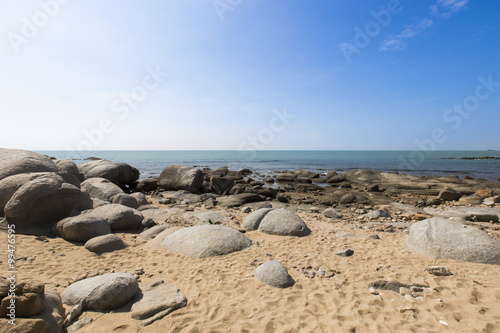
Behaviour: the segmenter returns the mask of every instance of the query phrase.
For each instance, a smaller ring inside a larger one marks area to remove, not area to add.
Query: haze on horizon
[[[3,10],[0,14],[0,66],[1,116],[0,147],[39,150],[89,149],[94,150],[230,150],[244,149],[283,150],[473,150],[500,149],[500,61],[500,2],[471,0],[371,0],[367,1],[233,0],[153,0],[144,3],[60,0],[28,0],[24,1],[2,1]]]

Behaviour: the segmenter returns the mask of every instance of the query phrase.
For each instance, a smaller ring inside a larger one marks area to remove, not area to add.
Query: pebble
[[[354,251],[350,249],[346,249],[341,251],[340,251],[336,253],[335,254],[335,255],[343,257],[349,257],[353,255],[354,253]]]

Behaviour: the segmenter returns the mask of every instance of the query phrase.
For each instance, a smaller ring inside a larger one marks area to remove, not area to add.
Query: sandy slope
[[[188,299],[188,305],[145,328],[130,317],[129,305],[110,313],[86,312],[80,317],[91,316],[95,321],[79,332],[338,332],[500,332],[500,267],[426,258],[413,253],[405,247],[405,234],[400,230],[394,233],[376,232],[361,224],[332,223],[317,214],[299,214],[314,232],[311,236],[300,238],[272,236],[253,231],[247,236],[259,244],[237,253],[208,259],[194,259],[154,249],[136,240],[132,234],[117,234],[132,246],[123,250],[98,256],[60,238],[50,239],[48,243],[36,240],[34,236],[18,235],[16,256],[21,257],[37,257],[33,260],[18,260],[19,278],[37,279],[47,283],[46,288],[54,288],[61,292],[73,277],[91,270],[125,272],[133,273],[137,267],[142,267],[146,273],[140,279],[162,278],[178,286]],[[256,259],[278,259],[285,265],[296,282],[295,286],[282,290],[273,288],[261,283],[251,276],[255,267],[251,263]],[[422,299],[408,299],[391,291],[382,291],[379,296],[370,294],[368,283],[380,279],[395,279],[403,283],[425,283],[434,289]],[[298,270],[306,266],[341,272],[332,278],[308,277]],[[448,277],[435,277],[423,270],[430,265],[446,265],[455,275]],[[337,238],[342,232],[353,232],[365,236],[377,233],[381,239],[351,238]],[[344,248],[354,249],[355,255],[348,258],[337,257],[334,253]],[[0,256],[2,271],[6,270],[6,246],[1,246]],[[6,235],[2,233],[2,243],[6,245]]]

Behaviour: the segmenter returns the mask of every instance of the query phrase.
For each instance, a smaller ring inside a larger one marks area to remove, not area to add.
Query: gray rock
[[[284,236],[305,236],[310,235],[311,231],[300,217],[292,212],[282,208],[278,209],[275,209],[265,215],[260,224],[258,230],[265,233]]]
[[[87,211],[84,212],[85,216],[93,217],[107,221],[107,222],[113,231],[127,229],[138,229],[141,227],[141,223],[144,217],[140,211],[122,205],[116,204],[111,204],[99,207],[93,210]]]
[[[136,209],[140,206],[139,205],[136,199],[132,196],[128,194],[124,193],[121,193],[117,194],[111,198],[111,203],[115,204],[119,204],[125,206],[135,209]]]
[[[139,207],[142,206],[149,205],[150,203],[147,199],[145,195],[144,194],[139,192],[136,192],[129,195],[136,199],[137,202]]]
[[[50,158],[36,153],[24,150],[0,148],[0,180],[10,176],[23,173],[44,172],[52,172],[57,173],[58,171],[56,166]]]
[[[405,284],[398,281],[393,281],[379,280],[371,283],[367,286],[370,288],[385,290],[392,291],[398,293],[399,293],[400,289],[400,288],[404,288],[411,289],[412,287],[423,288],[428,288],[430,287],[426,285],[416,284]]]
[[[265,200],[264,197],[261,196],[255,193],[240,193],[242,194],[237,194],[219,198],[219,201],[221,206],[229,208],[234,207],[238,207],[247,203],[257,202]]]
[[[122,187],[135,181],[139,178],[139,171],[135,168],[127,164],[123,163],[113,162],[105,160],[98,160],[84,163],[78,165],[78,169],[83,175],[86,180],[92,178],[104,178],[117,185]]]
[[[341,197],[340,201],[338,201],[342,204],[347,204],[354,203],[356,200],[356,195],[353,193],[348,193]]]
[[[64,182],[62,178],[54,173],[49,173],[26,182],[18,188],[6,204],[4,208],[4,214],[8,221],[15,224],[18,228],[50,224],[70,215],[73,209],[76,208],[80,198],[80,190],[76,187],[70,184]]]
[[[444,201],[452,201],[459,200],[462,196],[460,193],[452,189],[444,189],[440,191],[438,195],[438,198]]]
[[[97,310],[95,311],[111,310],[120,307],[132,299],[138,288],[137,280],[132,275],[124,273],[112,273],[81,280],[69,286],[63,293],[62,298],[64,304],[71,306],[81,304],[83,310]]]
[[[160,279],[141,284],[140,288],[141,292],[135,298],[131,309],[132,313],[131,315],[133,319],[142,320],[153,317],[156,320],[161,319],[169,313],[175,310],[187,306],[187,300],[183,293],[175,286]],[[154,321],[148,321],[147,324],[151,324]],[[161,317],[156,315],[161,313]]]
[[[416,252],[424,256],[442,259],[449,259],[470,262],[492,264],[500,265],[500,240],[490,237],[484,232],[474,227],[466,226],[460,223],[441,218],[432,218],[412,224],[406,243],[407,247]]]
[[[201,225],[182,229],[171,234],[163,239],[161,246],[168,251],[198,258],[203,258],[227,254],[242,250],[252,245],[252,243],[250,239],[236,230],[226,227],[218,225]]]
[[[155,221],[153,219],[149,218],[144,218],[141,223],[143,228],[146,229],[151,228],[157,225]]]
[[[179,165],[170,165],[163,170],[159,178],[158,182],[158,186],[163,189],[168,190],[183,190],[188,191],[194,193],[199,193],[203,186],[203,173],[199,170],[191,167]]]
[[[167,224],[164,224],[160,225],[156,225],[147,230],[146,230],[139,234],[138,238],[141,240],[145,240],[146,241],[156,236],[166,229],[168,229],[170,226]]]
[[[246,206],[241,208],[241,212],[245,214],[248,214],[252,212],[252,209],[250,207]]]
[[[66,240],[70,241],[85,242],[94,237],[105,235],[110,233],[111,229],[108,223],[105,219],[83,215],[84,214],[72,217],[69,217],[58,222],[53,229],[54,233]]]
[[[201,195],[188,192],[184,191],[179,191],[171,195],[173,196],[171,198],[171,199],[178,203],[180,203],[184,202],[190,204],[195,204],[201,202]]]
[[[391,217],[391,215],[387,210],[383,210],[379,209],[379,210],[372,211],[364,215],[364,217],[369,218],[386,218]]]
[[[280,288],[285,288],[293,286],[295,283],[294,279],[290,276],[287,270],[279,261],[275,260],[271,260],[263,264],[256,268],[254,272],[254,276],[260,281],[269,285],[273,287]]]
[[[138,191],[144,192],[148,192],[155,191],[158,187],[158,178],[150,178],[148,179],[142,180],[138,182],[136,187]]]
[[[57,173],[62,176],[67,175],[71,175],[78,180],[79,184],[80,183],[84,180],[84,176],[80,173],[77,165],[73,162],[69,160],[56,160],[55,164],[58,170]]]
[[[345,249],[340,251],[334,254],[341,257],[349,257],[353,255],[354,253],[354,251],[350,249]]]
[[[223,212],[199,212],[194,214],[199,220],[202,224],[221,224],[224,220],[224,216],[220,214]]]
[[[121,188],[115,184],[108,180],[103,178],[90,178],[81,183],[81,191],[89,193],[91,197],[106,201],[110,201],[112,197],[123,192]]]
[[[339,211],[333,208],[328,208],[323,211],[323,215],[328,218],[342,218],[343,216]]]
[[[480,196],[476,195],[472,195],[470,196],[464,196],[459,199],[459,203],[461,204],[468,205],[479,205],[483,202],[483,198]]]
[[[257,230],[262,220],[269,212],[273,210],[272,208],[263,208],[255,211],[246,217],[243,224],[242,223],[242,228],[248,231],[250,231]]]
[[[491,213],[478,211],[471,211],[466,213],[466,219],[470,221],[485,222],[499,222],[499,216],[496,214],[492,212]]]
[[[95,237],[87,241],[84,246],[88,251],[96,253],[102,253],[111,252],[123,249],[127,246],[119,236],[113,234],[106,235]]]
[[[295,182],[296,175],[291,173],[281,173],[276,176],[276,181],[279,182],[286,183],[291,182]]]
[[[232,179],[219,177],[214,177],[210,178],[210,184],[213,192],[217,194],[224,194],[228,193],[232,189],[234,185],[234,181]]]
[[[80,194],[80,198],[77,206],[78,208],[77,209],[78,211],[82,211],[89,210],[94,208],[94,203],[89,193],[85,192],[81,192]]]

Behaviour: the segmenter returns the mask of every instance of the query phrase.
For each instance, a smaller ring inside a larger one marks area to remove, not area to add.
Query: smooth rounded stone
[[[78,211],[82,211],[89,210],[94,208],[94,203],[89,193],[85,192],[81,192],[80,197],[78,204]]]
[[[113,234],[106,235],[95,237],[87,241],[84,246],[88,251],[96,253],[102,253],[111,252],[123,249],[127,246],[119,236]]]
[[[213,192],[217,194],[222,194],[229,193],[229,192],[234,186],[234,180],[227,178],[217,177],[214,177],[210,178],[210,185]]]
[[[322,214],[326,217],[329,218],[342,218],[343,216],[339,211],[333,208],[328,208],[324,210]]]
[[[156,225],[144,231],[139,234],[138,239],[146,241],[156,236],[166,229],[170,228],[171,227],[167,224],[163,224],[159,225]]]
[[[141,192],[148,192],[155,191],[158,187],[158,178],[156,177],[153,178],[145,179],[138,182],[136,186],[137,190]]]
[[[444,201],[454,201],[459,200],[462,196],[460,193],[454,190],[450,189],[444,189],[440,191],[438,195],[438,198]]]
[[[364,215],[364,217],[369,218],[386,218],[391,217],[391,213],[386,210],[378,209],[379,210],[372,211]]]
[[[136,199],[130,195],[125,193],[119,193],[111,198],[111,203],[115,204],[119,204],[125,206],[135,209],[136,209],[140,206],[139,205]]]
[[[81,280],[70,285],[62,294],[63,303],[70,306],[81,304],[83,310],[97,310],[95,311],[111,310],[120,307],[132,299],[138,288],[138,284],[136,279],[132,275],[124,273],[112,273]]]
[[[183,293],[175,286],[160,279],[156,279],[140,285],[141,292],[135,298],[131,310],[131,318],[138,320],[142,320],[153,317],[156,320],[160,319],[169,313],[175,310],[187,306],[187,299]],[[150,324],[154,321],[148,321],[147,324]]]
[[[136,199],[137,202],[139,207],[141,206],[145,206],[150,204],[150,202],[149,202],[144,194],[139,192],[134,192],[136,193],[132,193],[129,195]]]
[[[143,228],[146,229],[152,228],[153,227],[157,225],[155,221],[153,219],[149,218],[144,218],[141,223]]]
[[[217,225],[201,225],[182,229],[171,234],[164,238],[160,246],[170,252],[178,253],[197,258],[203,258],[227,254],[245,249],[252,245],[251,240],[243,234],[236,230],[228,227]]]
[[[116,204],[109,204],[89,211],[84,212],[85,215],[101,219],[106,220],[109,225],[113,231],[117,230],[130,229],[139,229],[144,218],[143,214],[137,210],[122,205]]]
[[[270,212],[268,212],[262,220],[258,228],[259,231],[270,234],[285,236],[305,236],[310,235],[311,231],[300,217],[292,212],[282,208],[278,209],[275,209]]]
[[[10,149],[0,148],[0,180],[13,175],[25,173],[44,172],[50,172],[57,173],[58,169],[54,163],[49,157],[29,151],[16,149]]]
[[[348,204],[353,203],[355,202],[357,198],[355,194],[353,193],[348,193],[344,195],[340,198],[339,204]]]
[[[275,260],[271,260],[263,264],[256,268],[254,272],[254,276],[260,281],[273,287],[280,288],[285,288],[293,286],[295,283],[294,279],[290,276],[286,268],[279,261]]]
[[[58,175],[54,173],[49,173],[26,182],[18,188],[6,204],[4,208],[4,215],[10,223],[14,223],[18,227],[29,227],[50,224],[70,215],[73,209],[76,208],[80,198],[80,190],[76,187],[67,183]]]
[[[438,198],[429,198],[426,200],[426,204],[429,205],[440,205],[442,202],[442,200]]]
[[[262,220],[267,214],[273,210],[272,208],[262,208],[253,212],[246,217],[242,225],[242,228],[248,231],[253,231],[258,229]]]
[[[65,175],[71,175],[77,179],[80,184],[84,180],[84,176],[80,173],[77,165],[73,162],[69,160],[57,160],[56,159],[55,164],[58,170],[57,173],[62,176]]]
[[[500,240],[491,237],[479,229],[446,219],[433,218],[414,223],[411,227],[406,242],[408,248],[424,256],[442,259],[449,259],[470,262],[492,264],[500,265]]]
[[[96,178],[104,178],[117,185],[122,187],[135,181],[139,178],[139,171],[135,168],[125,163],[113,162],[105,160],[99,160],[83,163],[78,165],[78,168],[85,178],[85,179]]]
[[[90,178],[81,183],[81,191],[86,192],[90,194],[92,198],[96,198],[101,200],[108,201],[117,194],[124,193],[121,188],[107,179],[103,178]]]
[[[192,193],[199,193],[203,186],[203,182],[204,178],[201,170],[187,166],[179,165],[170,165],[165,168],[160,175],[157,186],[165,190],[183,190],[188,191]]]
[[[276,176],[276,181],[279,182],[295,182],[296,175],[292,173],[281,173]]]
[[[106,219],[83,215],[73,216],[75,217],[69,217],[58,222],[53,229],[54,233],[66,240],[70,241],[85,242],[94,237],[105,235],[111,233],[111,229]]]
[[[236,194],[219,198],[218,201],[219,201],[221,206],[229,208],[242,206],[243,205],[249,203],[264,201],[265,199],[264,197],[259,195],[260,194],[252,193],[239,193],[241,194]]]

